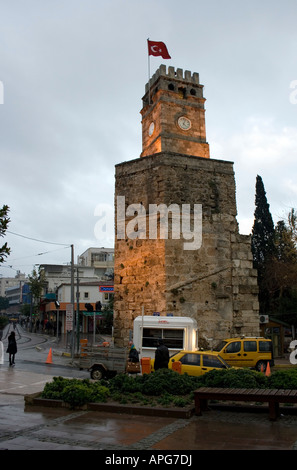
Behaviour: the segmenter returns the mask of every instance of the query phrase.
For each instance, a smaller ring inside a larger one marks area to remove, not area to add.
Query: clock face
[[[187,118],[185,116],[181,116],[178,120],[178,124],[181,129],[184,130],[189,130],[191,127],[191,121]]]
[[[150,136],[153,134],[155,125],[154,126],[154,122],[151,122],[150,126],[149,127],[149,133],[148,131],[149,135]]]

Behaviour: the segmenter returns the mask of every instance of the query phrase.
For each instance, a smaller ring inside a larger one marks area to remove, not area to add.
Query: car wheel
[[[105,369],[104,371],[103,367],[94,367],[91,371],[91,378],[94,380],[101,380],[105,375]]]
[[[261,368],[264,373],[266,370],[267,365],[266,361],[259,361],[256,366],[256,370],[260,372],[261,372]]]

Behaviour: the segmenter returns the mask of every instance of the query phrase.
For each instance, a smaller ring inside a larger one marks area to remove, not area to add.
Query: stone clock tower
[[[205,120],[205,114],[203,92],[203,86],[199,84],[199,74],[186,71],[183,77],[183,72],[180,68],[175,72],[174,67],[169,67],[167,75],[165,65],[161,65],[160,69],[155,73],[151,80],[151,87],[147,84],[146,89],[146,93],[143,99],[142,120],[142,135],[143,149],[141,157],[167,151],[209,158],[209,147],[206,141]]]
[[[127,345],[133,330],[133,320],[142,313],[151,314],[185,316],[195,318],[198,325],[199,347],[211,347],[210,339],[217,340],[240,334],[255,336],[259,334],[257,273],[253,268],[250,237],[238,234],[234,171],[232,162],[210,158],[209,146],[206,140],[203,87],[199,82],[198,74],[168,67],[161,65],[146,86],[142,110],[142,152],[139,158],[116,165],[115,200],[115,225],[114,334],[115,344],[120,346]],[[185,234],[184,211],[186,207],[189,215],[189,229]],[[195,243],[190,245],[189,233],[195,239],[196,233],[195,228],[200,230]],[[152,207],[156,212],[153,221],[158,230],[152,231]],[[196,208],[201,208],[200,217],[196,217]],[[167,231],[161,230],[165,219]]]

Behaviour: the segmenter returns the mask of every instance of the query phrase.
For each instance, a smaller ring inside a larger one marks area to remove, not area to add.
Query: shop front
[[[289,351],[289,346],[293,338],[294,333],[291,325],[276,319],[270,317],[268,322],[260,325],[261,336],[272,340],[274,357],[284,357]]]

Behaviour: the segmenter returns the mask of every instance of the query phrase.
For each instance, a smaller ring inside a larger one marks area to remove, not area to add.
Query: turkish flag
[[[163,59],[171,59],[166,46],[163,42],[159,42],[153,41],[148,40],[148,51],[149,55],[158,56],[162,56]]]

